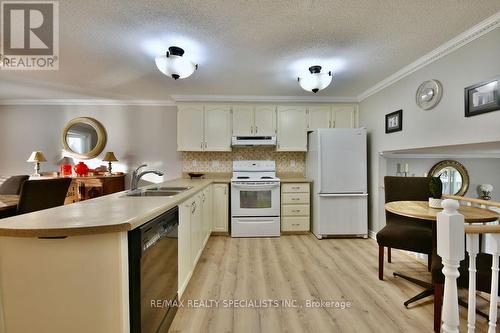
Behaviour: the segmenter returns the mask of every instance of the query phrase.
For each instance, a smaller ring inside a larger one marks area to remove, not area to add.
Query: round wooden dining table
[[[442,209],[430,208],[427,201],[393,201],[385,204],[385,209],[390,212],[402,216],[423,220],[427,220],[432,223],[433,243],[434,251],[436,248],[437,239],[435,223],[437,219],[437,214],[442,211]],[[491,210],[477,207],[467,206],[460,206],[458,212],[462,214],[466,222],[471,223],[479,223],[492,222],[500,219],[500,214]],[[417,279],[394,271],[393,276],[400,277],[421,286],[426,289],[417,295],[406,301],[403,303],[406,307],[411,303],[431,295],[434,293],[433,284],[419,279]]]
[[[433,221],[437,221],[437,214],[443,210],[429,207],[428,202],[424,201],[393,201],[385,204],[385,209],[390,212],[395,214],[418,219]],[[469,206],[459,206],[458,212],[463,215],[466,222],[471,223],[479,223],[496,221],[500,216],[497,212],[487,209]]]

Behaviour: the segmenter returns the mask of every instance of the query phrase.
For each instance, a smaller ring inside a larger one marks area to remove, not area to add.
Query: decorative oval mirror
[[[76,158],[85,159],[90,159],[99,155],[105,147],[107,138],[105,129],[101,123],[92,118],[83,117],[81,118],[76,118],[68,122],[62,133],[62,139],[65,150]]]
[[[439,176],[443,184],[443,194],[463,196],[467,192],[469,185],[469,176],[467,171],[465,167],[460,163],[456,161],[452,160],[444,160],[434,165],[429,172],[429,176],[435,177]]]

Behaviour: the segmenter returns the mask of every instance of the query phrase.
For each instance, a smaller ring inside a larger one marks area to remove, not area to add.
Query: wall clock
[[[440,102],[442,95],[443,89],[441,83],[437,80],[429,80],[422,83],[418,88],[416,94],[416,103],[421,109],[425,110],[429,110],[433,108]]]

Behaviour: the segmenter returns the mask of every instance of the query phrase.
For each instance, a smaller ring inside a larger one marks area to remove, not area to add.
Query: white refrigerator
[[[312,231],[315,236],[320,239],[326,236],[352,236],[367,237],[368,231],[368,203],[367,180],[367,142],[366,129],[360,128],[358,129],[319,129],[308,134],[308,146],[306,171],[307,177],[313,180],[312,189]]]

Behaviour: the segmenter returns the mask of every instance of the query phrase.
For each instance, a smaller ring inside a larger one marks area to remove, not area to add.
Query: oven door
[[[280,216],[280,182],[233,182],[231,185],[231,209],[233,217],[237,217],[250,216],[254,217],[261,216],[266,216],[270,217],[275,216]]]

